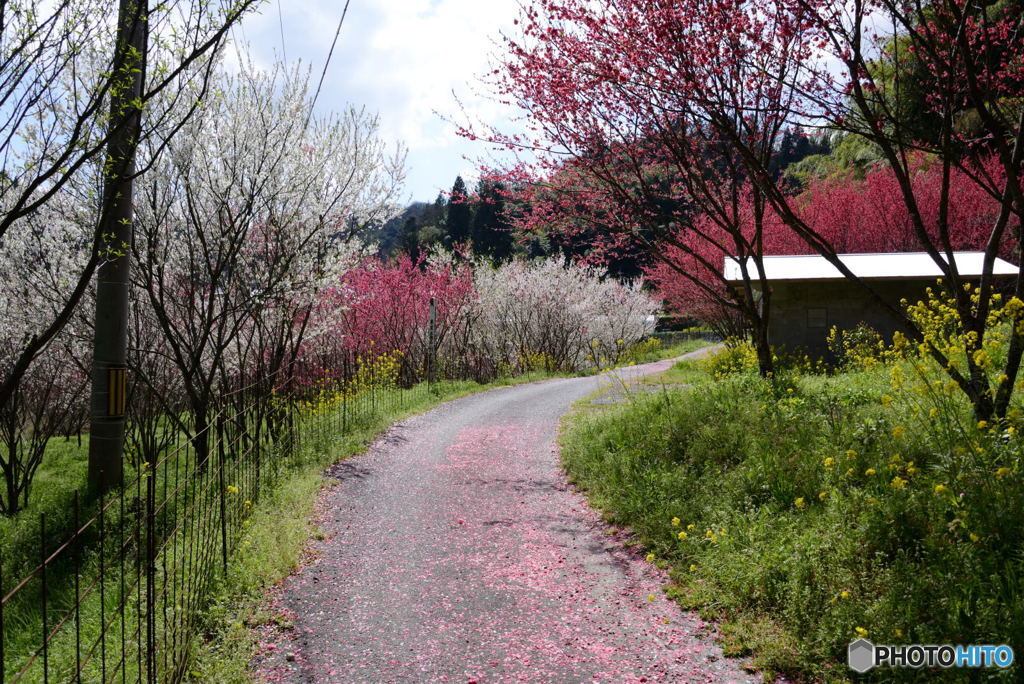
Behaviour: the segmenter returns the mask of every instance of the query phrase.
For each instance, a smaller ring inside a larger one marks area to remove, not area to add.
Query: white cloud
[[[437,114],[462,121],[453,90],[471,117],[489,122],[500,121],[507,115],[501,106],[482,97],[478,77],[487,72],[493,55],[500,51],[500,31],[509,29],[518,11],[517,0],[379,0],[375,3],[352,0],[318,103],[319,110],[340,109],[350,102],[379,112],[383,136],[405,142],[409,148],[409,191],[416,199],[431,199],[439,187],[449,188],[456,174],[473,168],[462,158],[484,156],[482,146],[457,138],[453,126]],[[279,1],[284,30],[284,50],[289,60],[301,59],[312,66],[315,83],[328,53],[344,3],[340,0],[277,0],[265,5],[261,13],[248,18],[236,36],[249,42],[261,63],[267,63],[282,51],[278,9]]]

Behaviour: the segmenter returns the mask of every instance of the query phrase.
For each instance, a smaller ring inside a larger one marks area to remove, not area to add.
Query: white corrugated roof
[[[905,279],[940,278],[943,274],[939,267],[926,252],[911,253],[847,254],[838,255],[842,262],[858,277],[864,279]],[[820,255],[781,255],[763,257],[766,278],[770,281],[791,281],[840,279],[844,277],[840,271]],[[953,256],[959,273],[963,277],[979,277],[982,272],[984,252],[954,252]],[[736,257],[725,257],[724,273],[726,281],[737,282],[742,280],[739,261]],[[996,258],[992,274],[999,276],[1017,275],[1018,267],[1000,258]],[[756,266],[751,260],[749,267],[750,274],[755,280],[758,276]]]

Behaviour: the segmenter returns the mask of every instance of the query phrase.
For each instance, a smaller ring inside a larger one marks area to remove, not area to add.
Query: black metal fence
[[[183,678],[201,610],[217,573],[225,574],[254,507],[282,476],[300,466],[329,462],[330,444],[339,435],[357,430],[406,405],[427,388],[399,389],[391,369],[372,369],[341,382],[328,379],[294,398],[252,387],[219,396],[201,431],[182,430],[182,423],[155,415],[149,429],[160,449],[148,458],[138,455],[127,463],[124,485],[103,495],[74,494],[69,517],[58,523],[40,514],[37,528],[3,540],[0,563],[0,682],[129,681],[177,681]]]

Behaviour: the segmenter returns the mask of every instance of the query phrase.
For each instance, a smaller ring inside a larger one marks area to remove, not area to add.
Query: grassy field
[[[700,362],[684,362],[648,383],[665,384],[662,391],[633,393],[628,404],[612,407],[581,406],[567,421],[563,435],[563,459],[570,476],[615,525],[631,527],[658,563],[672,568],[670,593],[682,605],[719,621],[725,648],[730,654],[751,654],[768,677],[778,672],[808,680],[844,680],[852,674],[845,664],[845,645],[862,635],[877,643],[960,643],[1024,645],[1024,525],[1024,480],[1020,473],[1022,413],[1016,409],[1002,425],[975,424],[965,401],[936,374],[912,360],[856,364],[834,374],[788,371],[766,381],[754,373],[748,349],[739,348]],[[932,678],[936,672],[891,669],[874,675],[878,680]],[[1016,679],[1020,671],[1016,666],[1009,672],[985,672],[986,676]]]
[[[259,625],[282,619],[270,611],[266,601],[266,591],[297,568],[308,540],[320,534],[312,517],[320,488],[335,485],[335,480],[323,477],[318,470],[295,473],[276,490],[269,503],[253,516],[236,562],[232,563],[227,581],[219,583],[211,608],[206,614],[206,638],[198,644],[189,675],[192,681],[251,682],[248,666],[256,651]],[[358,454],[391,424],[408,416],[425,411],[442,402],[496,387],[550,378],[542,372],[511,379],[504,379],[485,385],[470,382],[438,383],[433,394],[425,395],[402,412],[381,416],[377,424],[337,442],[329,460],[333,462]],[[623,364],[643,363],[676,357],[706,345],[703,341],[695,340],[668,347],[657,344],[640,345],[627,351]]]
[[[287,460],[289,464],[260,497],[235,481],[255,505],[247,514],[242,539],[230,542],[233,552],[227,577],[216,574],[210,612],[202,617],[208,637],[198,647],[195,671],[206,680],[243,680],[251,646],[248,625],[260,620],[258,602],[264,590],[293,569],[310,534],[316,533],[307,522],[316,491],[323,483],[320,473],[328,464],[357,453],[387,426],[406,415],[423,411],[442,401],[497,386],[551,377],[539,372],[482,385],[474,382],[440,382],[402,391],[385,391],[373,409],[361,411],[357,422],[350,413],[347,430],[340,431],[339,422],[322,415],[304,430],[310,434],[301,454]],[[88,435],[80,439],[54,438],[37,476],[28,507],[16,516],[0,519],[0,548],[3,554],[4,586],[31,571],[39,561],[40,543],[39,515],[45,513],[48,547],[52,550],[72,527],[72,504],[77,491],[80,496],[80,519],[85,520],[95,512],[96,502],[80,492],[85,476],[88,448]],[[7,605],[4,618],[7,667],[15,667],[38,646],[40,617],[37,604],[38,581]],[[51,618],[75,602],[74,567],[70,558],[49,568]],[[621,361],[625,365],[680,355],[700,344],[694,341],[666,349],[655,341],[626,350]],[[54,673],[75,670],[75,645],[70,636],[59,635],[50,645],[49,662]],[[99,609],[93,596],[80,612],[83,644],[94,643],[99,634]],[[81,547],[81,585],[86,586],[95,574],[103,552],[86,542]],[[114,587],[119,572],[131,572],[132,562],[121,562],[104,579]],[[130,614],[122,630],[131,636],[137,628],[138,612]],[[162,467],[155,475],[162,481],[176,476]],[[108,512],[108,527],[118,519],[117,509]],[[110,601],[118,599],[114,592],[108,592],[108,613]],[[130,481],[135,471],[125,474]]]

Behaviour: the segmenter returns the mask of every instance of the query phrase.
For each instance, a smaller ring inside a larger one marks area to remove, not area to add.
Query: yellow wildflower
[[[685,531],[680,531],[677,536],[677,538],[681,541],[686,539],[688,535]]]
[[[652,563],[654,562],[655,558],[655,554],[651,553],[646,556],[646,558],[647,562]]]
[[[1011,473],[1011,469],[1007,467],[1001,467],[996,470],[996,475],[1001,478]]]
[[[678,517],[673,517],[671,521],[672,526],[677,527],[682,523]]]
[[[898,438],[902,437],[905,433],[905,428],[898,425],[892,428],[891,433],[894,438]]]
[[[896,475],[891,482],[891,487],[895,489],[901,489],[905,487],[908,481]]]
[[[819,500],[823,500],[827,497],[828,493],[828,491],[821,491],[818,496]]]
[[[865,470],[865,475],[870,476],[875,475],[877,471],[873,468],[869,468]]]
[[[981,538],[976,534],[972,532],[973,533],[969,533],[969,537],[972,542],[978,542]]]
[[[940,495],[947,491],[948,491],[948,487],[943,484],[939,484],[934,487],[935,494]]]
[[[977,423],[977,428],[980,430],[984,429],[988,427],[988,422],[984,420],[982,420]]]
[[[697,570],[697,566],[696,564],[692,564],[689,566],[689,570],[692,572],[696,572]]]
[[[237,494],[239,491],[238,487],[237,487],[233,485],[228,485],[226,488],[227,492],[231,494]]]
[[[648,597],[647,596],[649,602],[653,602],[656,600],[656,596],[653,594],[649,594]]]
[[[848,591],[844,590],[840,592],[840,598],[844,599],[848,599],[850,595]]]
[[[805,500],[803,497],[799,497],[795,500],[795,504],[797,508],[803,510],[806,506]]]
[[[824,459],[824,467],[827,469],[831,469],[834,465],[835,459],[832,457],[828,457]]]
[[[855,632],[859,638],[865,638],[869,635],[869,631],[859,626],[855,627]]]

